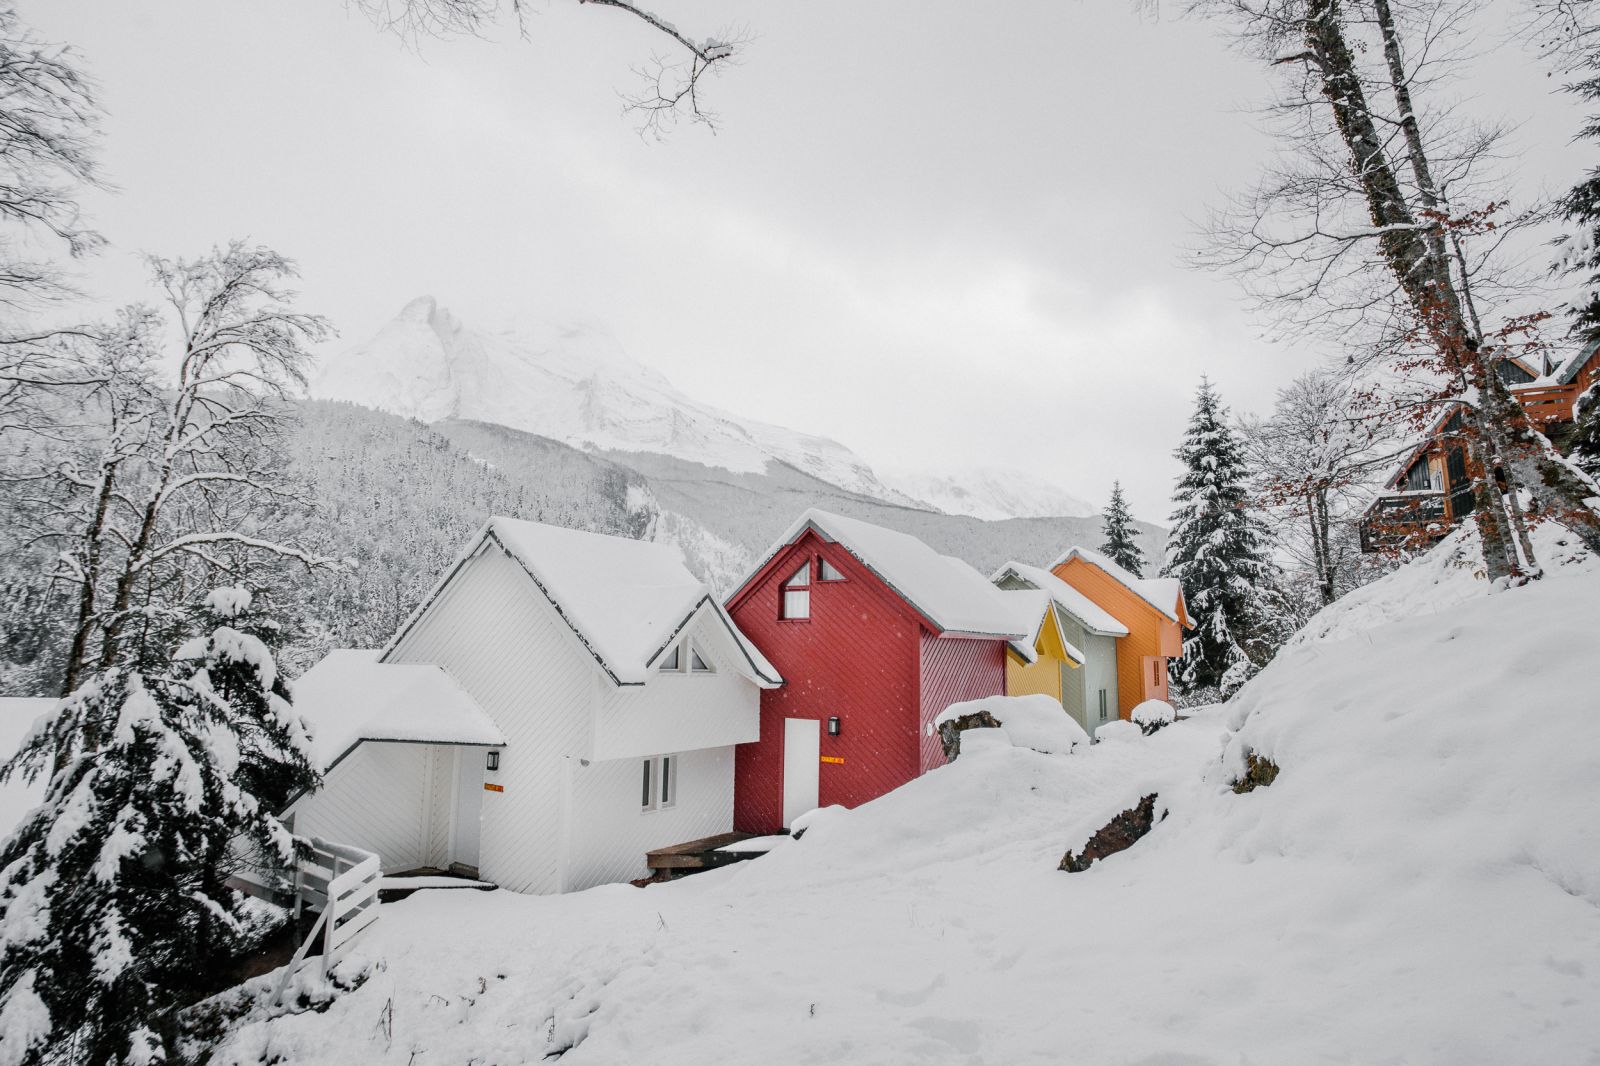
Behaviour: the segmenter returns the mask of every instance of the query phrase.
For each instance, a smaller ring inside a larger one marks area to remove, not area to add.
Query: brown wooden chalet
[[[1407,547],[1424,547],[1440,540],[1474,509],[1463,434],[1464,408],[1456,405],[1442,414],[1421,442],[1406,455],[1393,475],[1363,515],[1359,526],[1361,547],[1364,552]],[[1531,421],[1560,447],[1575,420],[1578,398],[1600,378],[1600,341],[1589,343],[1558,367],[1538,366],[1517,358],[1504,359],[1497,369]]]

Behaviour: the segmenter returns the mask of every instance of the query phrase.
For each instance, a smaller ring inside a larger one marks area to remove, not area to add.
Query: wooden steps
[[[724,866],[756,857],[765,851],[740,852],[719,850],[728,845],[751,839],[761,834],[729,832],[698,839],[654,850],[647,853],[647,865],[657,880]]]

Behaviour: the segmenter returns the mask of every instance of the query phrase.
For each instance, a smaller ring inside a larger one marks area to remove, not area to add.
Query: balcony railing
[[[1512,389],[1513,395],[1518,399],[1531,422],[1539,426],[1555,423],[1573,421],[1575,405],[1581,390],[1575,382],[1567,385],[1543,386]]]
[[[1443,538],[1450,530],[1452,523],[1445,493],[1431,490],[1416,490],[1387,494],[1376,499],[1362,517],[1359,528],[1362,552],[1427,546]]]

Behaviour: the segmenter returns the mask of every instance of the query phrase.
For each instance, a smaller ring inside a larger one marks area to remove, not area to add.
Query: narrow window
[[[663,658],[660,670],[664,672],[678,671],[681,670],[681,654],[680,647],[675,645]]]
[[[824,582],[831,581],[840,581],[844,580],[844,575],[826,559],[819,558],[819,580]]]
[[[1108,713],[1107,702],[1107,689],[1100,689],[1098,692],[1098,702],[1099,720],[1103,721],[1107,720]]]
[[[653,809],[652,768],[652,760],[646,758],[643,762],[642,801],[642,808],[647,811]]]
[[[689,664],[691,673],[703,673],[708,674],[714,672],[710,666],[696,649],[691,646],[689,650]]]
[[[808,619],[810,615],[809,587],[810,581],[810,568],[807,560],[784,584],[782,592],[782,608],[781,617],[785,619]]]
[[[669,808],[675,805],[676,776],[676,756],[665,756],[660,761],[661,768],[660,777],[659,804],[661,808]]]

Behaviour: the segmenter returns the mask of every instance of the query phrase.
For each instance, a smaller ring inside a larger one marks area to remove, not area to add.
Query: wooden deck
[[[663,879],[727,865],[757,857],[765,852],[760,851],[744,852],[719,850],[726,846],[754,838],[760,834],[729,832],[657,849],[647,853],[647,864],[655,879]]]

